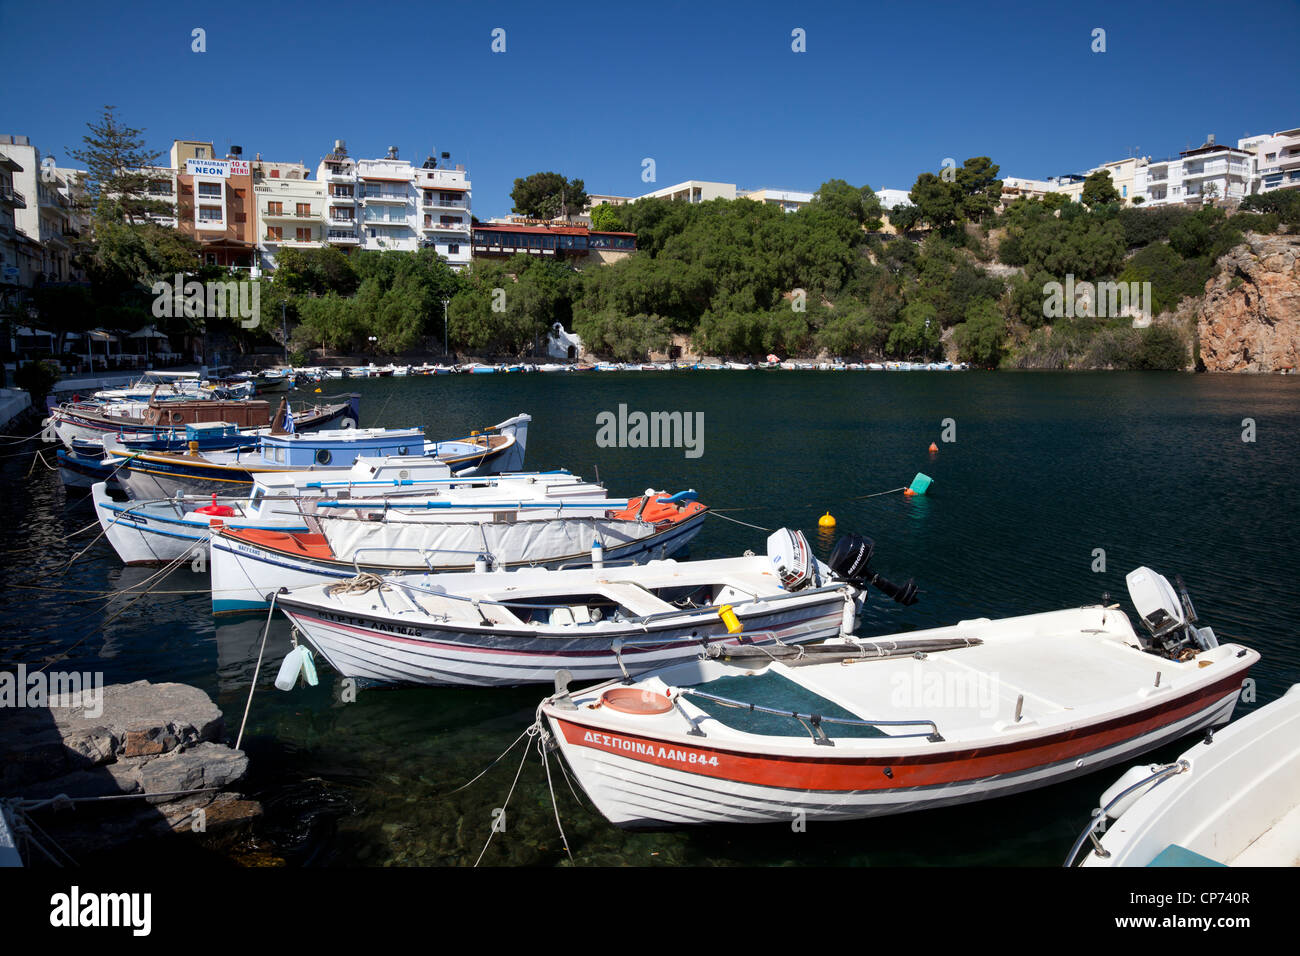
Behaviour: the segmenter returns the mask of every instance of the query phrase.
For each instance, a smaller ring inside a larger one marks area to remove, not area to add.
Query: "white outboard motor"
[[[1219,645],[1211,628],[1196,628],[1197,616],[1181,579],[1176,577],[1178,588],[1177,592],[1165,577],[1144,566],[1134,570],[1126,576],[1127,587],[1137,613],[1150,633],[1156,649],[1172,659],[1178,659],[1193,647],[1207,651]]]
[[[770,535],[767,541],[767,553],[771,567],[787,591],[796,591],[817,580],[818,564],[803,533],[782,527]]]

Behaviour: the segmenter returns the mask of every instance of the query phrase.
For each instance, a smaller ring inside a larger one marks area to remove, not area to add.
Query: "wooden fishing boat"
[[[861,590],[810,557],[800,534],[802,565],[788,547],[797,536],[783,530],[774,535],[767,555],[700,561],[655,560],[639,566],[574,568],[563,570],[523,569],[507,572],[365,577],[276,595],[276,605],[340,675],[377,682],[485,686],[547,682],[562,668],[585,680],[635,673],[696,656],[707,647],[801,644],[851,630],[863,597]]]
[[[557,680],[557,693],[541,704],[540,717],[588,796],[608,819],[623,828],[732,822],[751,823],[864,818],[975,801],[1040,787],[1106,767],[1230,719],[1242,682],[1259,654],[1236,644],[1219,645],[1210,628],[1194,628],[1175,603],[1146,614],[1136,593],[1134,601],[1152,636],[1139,638],[1125,615],[1113,607],[1087,607],[997,620],[981,619],[885,637],[835,639],[815,648],[730,649],[648,674],[633,683],[610,681],[575,693],[567,690],[567,674]]]
[[[176,495],[249,493],[256,473],[283,471],[336,471],[349,469],[358,457],[429,456],[445,461],[458,476],[522,470],[529,416],[520,415],[464,438],[432,442],[426,440],[420,428],[323,430],[309,433],[273,433],[261,435],[256,450],[199,452],[135,450],[110,436],[104,439],[107,464],[117,471],[117,480],[134,500],[172,497]]]
[[[480,559],[495,568],[561,567],[586,563],[597,544],[609,561],[642,561],[679,554],[699,532],[707,511],[691,491],[672,496],[655,492],[628,500],[584,495],[566,499],[563,486],[538,496],[509,498],[509,488],[496,497],[484,494],[424,503],[395,502],[381,515],[356,515],[325,501],[308,520],[310,533],[286,533],[248,529],[220,529],[211,540],[213,607],[216,613],[265,607],[270,595],[282,590],[350,579],[359,574],[408,574],[470,571]]]
[[[1300,684],[1293,685],[1283,697],[1250,713],[1193,745],[1171,764],[1134,766],[1101,796],[1101,811],[1079,839],[1066,862],[1069,866],[1090,834],[1094,840],[1081,865],[1091,867],[1162,866],[1300,866]],[[1104,820],[1105,832],[1099,838],[1094,832]]]

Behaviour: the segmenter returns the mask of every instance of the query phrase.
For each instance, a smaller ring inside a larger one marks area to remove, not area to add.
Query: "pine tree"
[[[149,184],[163,178],[148,168],[160,164],[161,152],[147,150],[142,137],[143,130],[129,127],[119,122],[115,106],[105,106],[100,121],[88,123],[88,133],[83,136],[84,149],[72,151],[72,156],[87,169],[83,182],[85,203],[99,221],[125,222],[133,225],[149,221],[149,215],[168,216],[172,214],[171,203],[148,197]]]

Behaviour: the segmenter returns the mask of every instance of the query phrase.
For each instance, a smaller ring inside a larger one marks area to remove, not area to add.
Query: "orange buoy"
[[[903,493],[905,497],[910,497],[916,494],[910,487],[905,489]]]
[[[936,453],[938,450],[936,443],[932,442],[929,447],[929,453]]]
[[[827,512],[819,518],[818,523],[819,527],[826,528],[832,528],[836,526],[836,519]]]

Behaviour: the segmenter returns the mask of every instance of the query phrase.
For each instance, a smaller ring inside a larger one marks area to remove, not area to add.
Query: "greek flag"
[[[295,424],[291,409],[286,402],[285,409],[285,415],[283,427],[284,431],[289,434],[293,434],[295,431]]]

